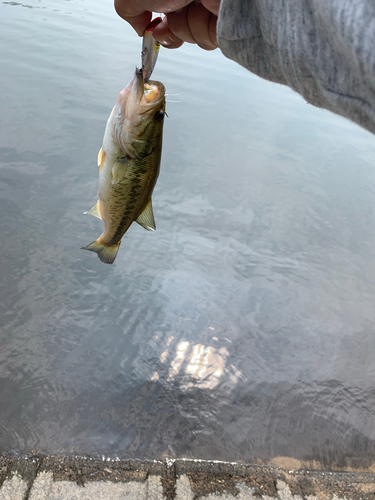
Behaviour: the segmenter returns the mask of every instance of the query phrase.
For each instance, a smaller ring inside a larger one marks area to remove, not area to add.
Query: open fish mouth
[[[145,99],[147,103],[155,103],[164,95],[160,96],[160,90],[157,85],[153,85],[152,82],[150,83],[145,83],[144,86],[144,99]]]
[[[139,102],[142,107],[146,106],[146,109],[153,107],[159,104],[164,98],[165,93],[165,89],[163,84],[157,81],[152,81],[144,82],[142,70],[137,68],[134,76],[131,94],[134,95],[135,99],[139,98]]]
[[[164,85],[160,82],[156,81],[148,81],[147,83],[143,81],[143,92],[140,103],[142,107],[145,106],[148,108],[157,106],[160,102],[164,100],[165,96],[165,89]]]
[[[159,106],[159,104],[163,102],[165,98],[165,89],[163,84],[159,82],[155,81],[149,81],[148,83],[144,83],[144,88],[143,93],[141,97],[140,104],[140,114],[143,114],[150,110]]]

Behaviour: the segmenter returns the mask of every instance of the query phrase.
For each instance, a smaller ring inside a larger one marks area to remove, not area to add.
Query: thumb
[[[152,12],[139,6],[135,0],[114,0],[114,6],[116,11],[118,15],[129,23],[135,30],[139,36],[142,36],[144,31],[148,25],[150,21],[152,16]]]

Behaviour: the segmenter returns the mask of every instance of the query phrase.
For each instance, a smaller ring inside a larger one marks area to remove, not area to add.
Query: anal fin
[[[90,211],[84,212],[84,214],[89,214],[94,216],[102,220],[103,220],[100,214],[99,209],[99,200]]]
[[[151,197],[140,215],[135,221],[147,230],[151,231],[155,231],[156,227],[153,213]]]

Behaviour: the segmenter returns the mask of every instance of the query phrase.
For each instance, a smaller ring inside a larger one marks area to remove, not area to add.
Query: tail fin
[[[111,246],[107,246],[103,244],[97,240],[82,248],[82,249],[90,251],[97,253],[98,256],[101,261],[108,264],[112,264],[116,258],[117,254],[121,241],[116,244]]]

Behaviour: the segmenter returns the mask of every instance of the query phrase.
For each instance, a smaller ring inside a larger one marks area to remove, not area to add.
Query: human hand
[[[152,12],[164,13],[165,17],[161,23],[156,26],[153,32],[154,38],[167,48],[176,48],[182,45],[184,41],[197,44],[202,48],[206,50],[213,50],[218,47],[216,32],[217,17],[219,12],[220,0],[179,0],[115,0],[115,9],[120,16],[132,25],[140,37],[151,21]]]

